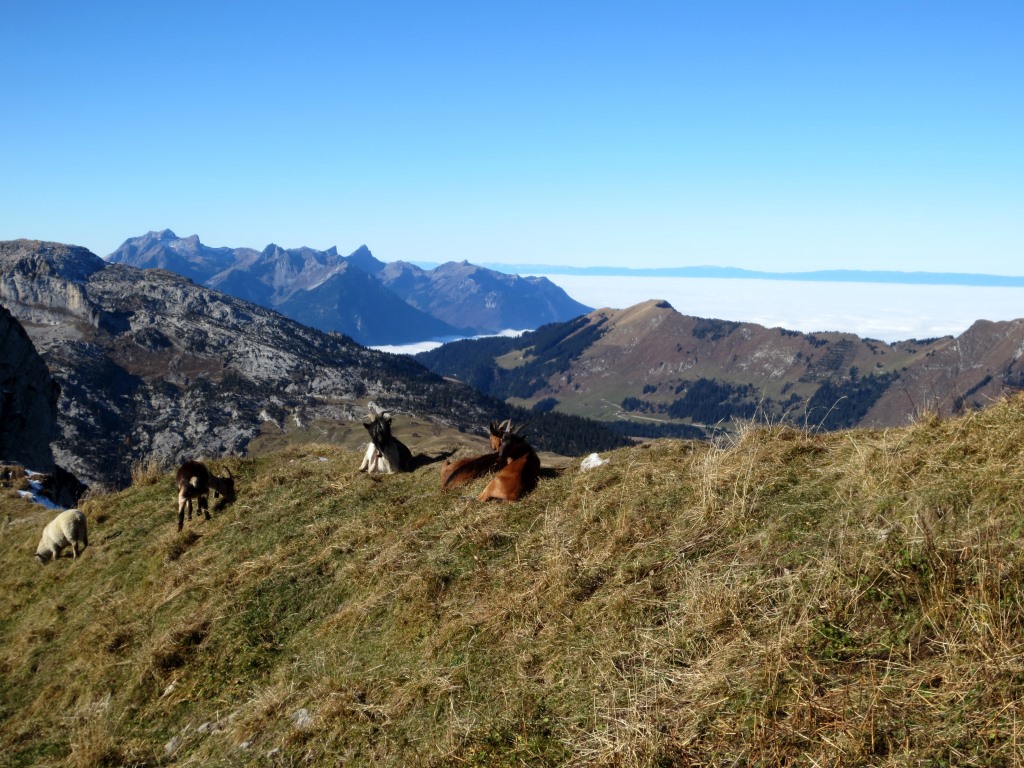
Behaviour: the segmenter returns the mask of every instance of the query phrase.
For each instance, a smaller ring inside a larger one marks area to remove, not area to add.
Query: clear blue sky
[[[382,260],[455,260],[639,266],[715,265],[786,271],[831,267],[1024,274],[1024,2],[523,2],[510,3],[194,2],[9,2],[4,3],[0,52],[0,240],[21,237],[76,243],[105,256],[127,238],[166,227],[214,246],[355,248],[364,243]]]

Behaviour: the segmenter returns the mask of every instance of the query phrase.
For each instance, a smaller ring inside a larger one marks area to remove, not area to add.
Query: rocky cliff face
[[[449,425],[475,427],[490,418],[494,403],[464,387],[445,382],[408,359],[367,350],[342,335],[318,332],[263,308],[194,284],[173,273],[108,264],[83,248],[25,240],[0,243],[0,300],[23,325],[61,388],[54,458],[91,485],[119,487],[127,483],[134,463],[151,456],[167,467],[185,458],[241,452],[261,429],[288,419],[304,421],[361,418],[370,399],[390,408],[426,414]]]
[[[49,471],[54,464],[50,443],[57,433],[56,411],[59,389],[22,326],[6,308],[0,305],[0,463],[17,463],[39,471]]]
[[[73,507],[87,488],[74,475],[55,463],[51,443],[58,435],[58,403],[60,389],[21,324],[5,307],[0,306],[0,464],[18,465],[42,474],[36,477],[42,494],[61,507]]]

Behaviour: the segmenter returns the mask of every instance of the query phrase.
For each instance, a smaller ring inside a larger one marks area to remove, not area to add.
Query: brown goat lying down
[[[446,489],[458,487],[490,473],[497,469],[499,457],[497,451],[490,453],[449,463],[445,461],[441,470],[441,489]]]
[[[228,477],[222,478],[215,475],[201,462],[189,460],[183,463],[176,473],[176,482],[178,490],[178,531],[182,531],[187,506],[188,520],[192,519],[193,499],[197,499],[200,511],[204,513],[206,521],[211,519],[208,507],[208,496],[211,490],[229,501],[233,501],[235,497],[234,486],[234,478],[227,469]]]
[[[501,468],[478,498],[479,502],[493,499],[516,501],[536,486],[540,471],[540,459],[520,432],[522,425],[515,427],[509,422],[505,422],[506,426],[501,438],[498,453],[498,463]]]
[[[510,421],[500,422],[492,421],[489,427],[489,439],[492,452],[478,456],[459,460],[454,462],[444,461],[441,468],[441,490],[457,487],[463,485],[492,472],[498,468],[499,456],[502,436]]]

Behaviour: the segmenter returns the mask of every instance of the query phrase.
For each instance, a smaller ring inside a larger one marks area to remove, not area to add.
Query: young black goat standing
[[[199,511],[203,512],[207,521],[211,519],[208,507],[208,496],[211,490],[230,501],[234,500],[234,478],[227,469],[228,477],[222,478],[215,475],[201,462],[189,460],[184,462],[178,470],[176,476],[178,492],[178,531],[182,531],[187,506],[188,520],[192,520],[193,498],[198,500]]]

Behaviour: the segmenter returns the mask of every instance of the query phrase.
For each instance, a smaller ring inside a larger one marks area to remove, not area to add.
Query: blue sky
[[[214,246],[355,248],[364,243],[381,259],[643,266],[715,265],[779,271],[837,268],[979,272],[1020,275],[1024,236],[1024,2],[819,2],[453,3],[73,2],[5,3],[0,64],[0,239],[23,237],[81,244],[104,256],[127,238],[166,227]]]

